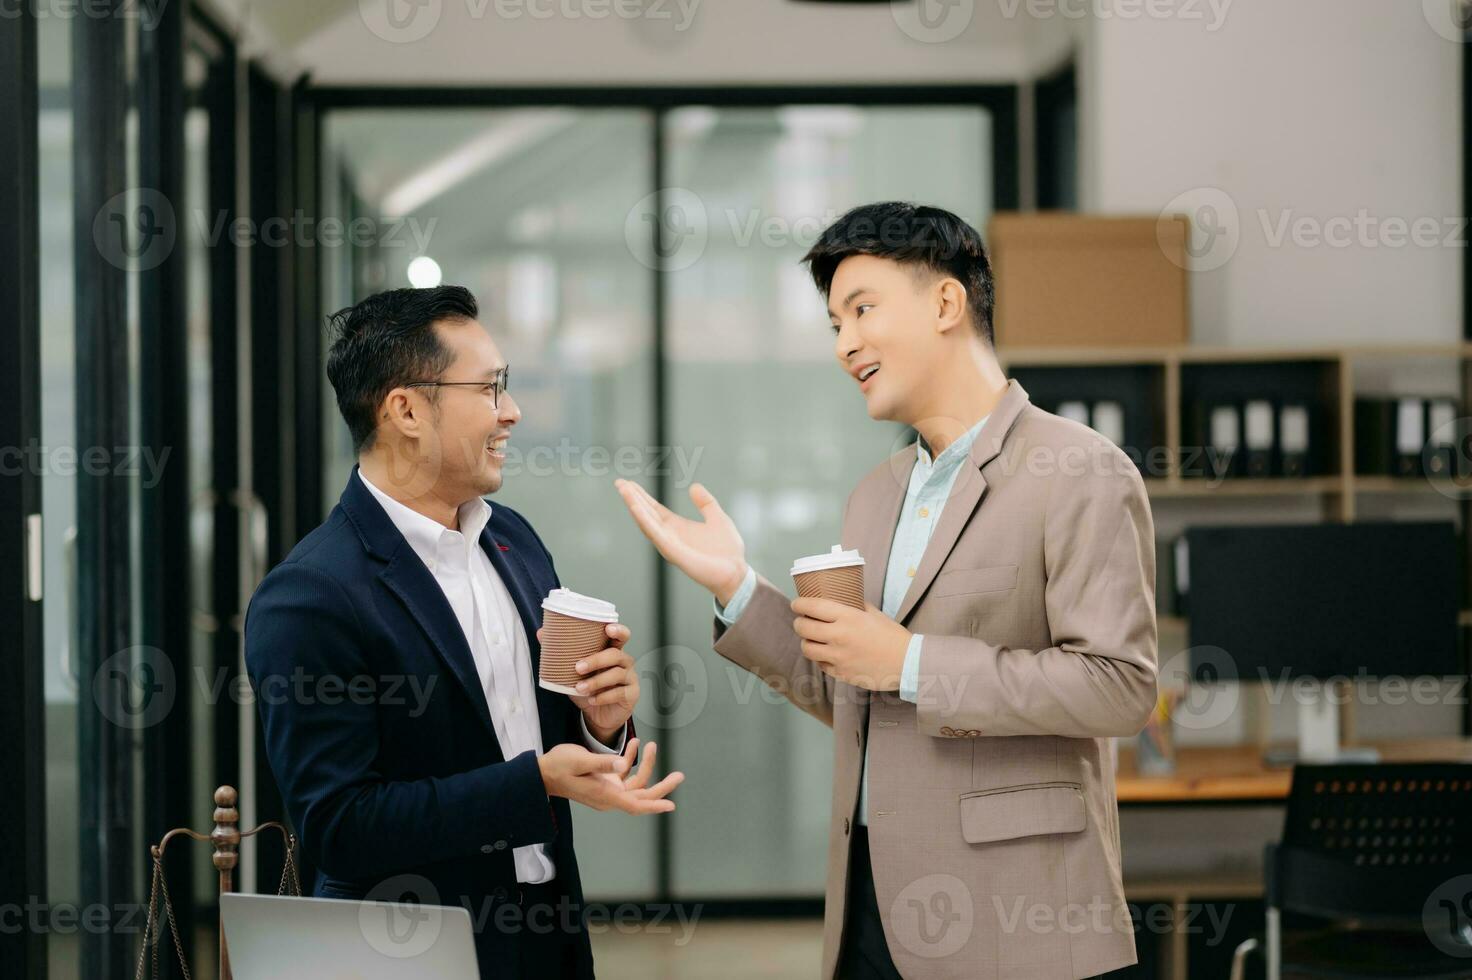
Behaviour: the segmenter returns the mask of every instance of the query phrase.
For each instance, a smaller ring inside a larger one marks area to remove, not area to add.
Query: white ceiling
[[[315,83],[333,85],[759,84],[972,83],[1013,81],[1046,72],[1063,61],[1086,23],[1062,10],[1081,11],[1088,5],[1035,4],[1025,0],[917,0],[913,3],[834,4],[779,0],[270,0],[199,0],[227,23],[250,53],[269,62],[282,75],[310,71]]]

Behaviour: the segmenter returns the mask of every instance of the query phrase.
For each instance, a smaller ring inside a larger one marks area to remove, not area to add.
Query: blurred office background
[[[1014,344],[1015,373],[1056,410],[1080,377],[1140,380],[1151,414],[1141,445],[1184,446],[1193,389],[1219,363],[1243,386],[1307,385],[1325,458],[1305,481],[1151,481],[1163,576],[1174,578],[1174,544],[1189,525],[1393,520],[1450,522],[1465,543],[1466,494],[1426,476],[1358,466],[1347,421],[1356,398],[1449,400],[1466,415],[1467,13],[1456,0],[1239,0],[1232,4],[836,2],[541,3],[171,0],[165,5],[39,1],[2,20],[5,319],[1,379],[18,404],[0,439],[23,464],[6,472],[1,608],[15,638],[5,657],[2,851],[17,893],[54,905],[121,909],[148,895],[147,845],[175,825],[210,829],[215,785],[239,786],[247,826],[285,812],[259,746],[253,703],[238,687],[243,609],[256,582],[333,506],[354,461],[322,369],[324,315],[383,288],[449,282],[469,286],[510,365],[523,417],[503,501],[530,517],[556,557],[564,585],[616,601],[647,679],[639,725],[689,777],[669,820],[578,812],[580,859],[588,895],[607,902],[699,902],[706,916],[687,948],[668,935],[599,938],[604,976],[725,975],[811,976],[817,969],[832,736],[711,653],[709,598],[658,562],[610,487],[614,476],[631,476],[682,510],[692,479],[712,487],[743,531],[753,565],[779,583],[792,559],[836,542],[843,499],[858,477],[909,437],[900,427],[870,422],[834,360],[824,306],[797,261],[823,225],[856,203],[898,198],[943,205],[985,231],[997,213],[1184,214],[1193,222],[1181,342],[1128,354]],[[1281,817],[1271,803],[1244,807],[1127,807],[1122,824],[1126,871],[1144,908],[1220,898],[1261,922],[1259,851]],[[111,978],[132,972],[136,932],[53,928],[17,937],[18,976]],[[1353,734],[1368,740],[1467,736],[1464,659],[1423,706],[1359,698]],[[212,976],[216,880],[207,853],[170,853],[169,875],[196,976]],[[1294,738],[1294,708],[1244,684],[1228,718],[1178,735],[1182,745],[1247,745]],[[1141,976],[1181,976],[1187,943],[1169,931],[1141,934]],[[1184,679],[1188,611],[1163,589],[1160,659]],[[274,892],[281,854],[272,844],[242,847],[241,887]],[[1192,953],[1191,977],[1222,976],[1229,943]],[[1397,245],[1385,223],[1429,221],[1436,232]],[[1059,275],[1059,293],[1091,286]]]

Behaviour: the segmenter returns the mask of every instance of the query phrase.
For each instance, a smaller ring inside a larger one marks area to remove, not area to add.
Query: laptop
[[[227,893],[221,896],[221,914],[234,980],[469,980],[478,980],[479,974],[470,916],[465,908]]]

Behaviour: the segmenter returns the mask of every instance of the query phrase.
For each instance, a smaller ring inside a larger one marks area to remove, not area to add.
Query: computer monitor
[[[1319,680],[1454,675],[1463,673],[1458,643],[1459,578],[1455,527],[1450,523],[1368,523],[1189,528],[1187,534],[1189,553],[1189,637],[1193,678],[1285,683],[1301,677]],[[1338,761],[1337,699],[1320,696],[1314,704],[1300,706],[1300,758]]]

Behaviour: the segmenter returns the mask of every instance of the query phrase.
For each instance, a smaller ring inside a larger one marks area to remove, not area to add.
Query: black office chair
[[[1472,885],[1457,889],[1454,879],[1472,873],[1472,764],[1387,764],[1379,765],[1305,765],[1295,768],[1281,843],[1267,847],[1265,860],[1266,920],[1265,949],[1253,938],[1236,948],[1231,980],[1243,980],[1247,956],[1262,948],[1268,980],[1296,977],[1341,980],[1463,980],[1472,976]],[[1328,921],[1322,929],[1285,936],[1281,922],[1284,912]]]

